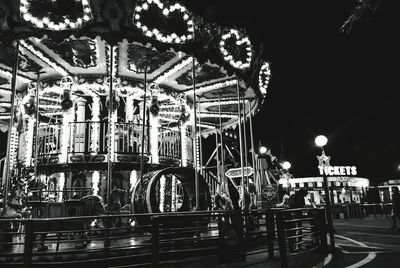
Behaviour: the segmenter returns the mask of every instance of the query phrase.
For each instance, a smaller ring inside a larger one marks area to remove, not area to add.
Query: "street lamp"
[[[284,173],[284,177],[286,177],[287,181],[287,189],[289,196],[290,194],[290,185],[291,173],[290,175],[289,170],[291,167],[291,163],[287,161],[284,161],[281,165],[285,172]]]
[[[265,155],[267,152],[267,148],[264,146],[260,146],[259,149],[259,154],[261,155]]]
[[[287,171],[291,168],[291,163],[287,161],[284,161],[282,164],[282,168]]]
[[[334,231],[332,219],[331,209],[331,205],[329,193],[329,189],[327,175],[324,167],[330,166],[330,157],[325,155],[325,154],[323,146],[327,145],[328,140],[324,135],[320,135],[315,138],[315,144],[319,147],[321,148],[321,156],[317,156],[318,162],[319,160],[319,165],[323,167],[323,172],[322,172],[325,195],[326,204],[325,207],[327,216],[328,226],[328,231],[330,236],[331,248],[333,251],[335,247],[334,236]]]
[[[315,144],[319,147],[323,148],[323,145],[324,147],[327,143],[328,139],[323,135],[320,135],[316,137],[315,140]]]

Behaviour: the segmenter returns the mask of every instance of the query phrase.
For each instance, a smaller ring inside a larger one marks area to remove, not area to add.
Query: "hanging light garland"
[[[31,4],[34,0],[21,0],[19,7],[21,17],[27,22],[32,24],[38,28],[45,28],[56,31],[69,30],[79,29],[89,22],[93,20],[92,11],[88,0],[80,0],[82,5],[83,13],[81,17],[77,17],[76,19],[72,19],[68,16],[62,16],[61,22],[55,22],[49,17],[45,17],[39,18],[31,14]]]
[[[221,52],[224,58],[229,64],[235,68],[242,70],[249,68],[252,55],[251,49],[252,49],[250,41],[248,37],[236,30],[234,29],[230,29],[223,34],[220,41],[219,46]],[[233,43],[229,41],[232,39],[237,41],[233,44],[238,47],[245,46],[246,54],[245,59],[236,59],[241,55],[234,55],[228,51],[229,49],[227,46],[231,43]]]
[[[213,91],[219,89],[231,86],[236,85],[237,81],[236,79],[232,80],[229,80],[222,82],[217,83],[210,85],[205,86],[197,88],[196,89],[196,94],[200,95],[204,93],[205,92]],[[185,92],[187,95],[193,94],[193,89],[192,89]]]
[[[269,84],[271,72],[270,68],[270,64],[267,62],[263,63],[263,64],[259,73],[259,88],[263,96],[265,96],[267,92],[267,88]]]
[[[132,22],[138,28],[142,31],[144,35],[148,37],[153,38],[161,42],[168,43],[176,43],[178,44],[183,43],[194,38],[194,29],[193,20],[190,15],[186,8],[178,3],[173,4],[168,6],[164,4],[158,0],[147,0],[140,4],[135,7],[135,11]],[[150,5],[156,6],[161,12],[162,16],[167,17],[171,15],[171,13],[177,12],[182,14],[182,18],[186,23],[187,33],[180,36],[174,32],[171,34],[166,34],[162,33],[159,29],[155,28],[151,29],[147,26],[141,21],[142,14],[149,9]]]
[[[63,76],[69,76],[69,75],[68,71],[58,64],[59,63],[54,62],[47,57],[41,52],[40,51],[35,49],[32,45],[28,43],[24,40],[20,40],[21,48],[27,50],[44,62],[50,66],[56,71],[58,72]],[[36,43],[40,43],[40,40],[36,38],[35,41]]]

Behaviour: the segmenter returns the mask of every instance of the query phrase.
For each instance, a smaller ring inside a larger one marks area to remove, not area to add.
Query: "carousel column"
[[[137,177],[137,172],[136,170],[132,170],[130,173],[130,194],[132,194],[136,185],[138,176]]]
[[[198,167],[198,149],[197,145],[198,145],[197,123],[197,115],[196,110],[197,112],[196,95],[196,86],[195,65],[195,59],[196,58],[192,57],[192,77],[193,85],[192,83],[193,89],[193,103],[194,127],[193,134],[194,140],[193,138],[194,146],[193,144],[194,158],[194,162],[195,192],[195,208],[198,209],[199,207],[199,188]]]
[[[154,164],[158,164],[159,162],[158,150],[158,146],[159,124],[159,120],[157,115],[152,115],[154,114],[150,113],[150,134],[149,141],[151,142],[150,146],[152,162]]]
[[[241,180],[240,187],[241,185],[241,190],[240,194],[241,194],[242,205],[242,209],[245,209],[246,205],[245,203],[244,178],[244,171],[243,146],[242,130],[241,123],[241,108],[240,91],[239,80],[237,80],[237,90],[238,104],[238,121],[239,135],[240,153],[241,173]]]
[[[188,154],[187,147],[187,125],[186,123],[182,123],[180,124],[181,140],[181,166],[187,166],[187,162],[188,158],[187,159]]]
[[[62,140],[61,144],[61,148],[60,163],[65,165],[68,161],[68,152],[70,148],[69,145],[71,144],[72,146],[71,139],[71,134],[70,123],[73,122],[74,118],[75,103],[74,102],[72,108],[63,111],[63,118],[61,136],[61,140]]]
[[[94,195],[98,196],[99,194],[99,187],[98,187],[100,180],[100,171],[95,170],[94,172],[93,170],[92,176],[92,180],[91,185],[93,193],[93,195]]]
[[[93,154],[97,154],[97,153],[99,149],[100,129],[100,122],[99,124],[100,118],[100,98],[96,96],[97,97],[93,97],[92,110],[92,116],[91,121],[92,121],[90,125],[91,126],[90,145],[90,149]]]
[[[125,121],[128,122],[133,122],[134,116],[134,110],[133,103],[134,99],[133,99],[132,95],[129,94],[126,98],[126,106]]]
[[[86,130],[85,116],[86,100],[82,98],[78,98],[76,101],[77,108],[76,113],[76,128],[74,144],[75,148],[74,152],[83,153],[85,152],[85,128]]]
[[[32,165],[32,160],[34,132],[35,125],[35,121],[34,117],[30,116],[29,115],[27,126],[27,133],[25,137],[25,139],[26,149],[24,162],[27,167]]]
[[[177,190],[177,183],[176,176],[174,175],[172,175],[171,188],[171,212],[176,212],[177,208]]]
[[[166,178],[163,174],[160,179],[160,186],[159,190],[160,202],[159,206],[160,212],[165,212],[165,200],[166,182]]]
[[[65,185],[65,172],[61,172],[59,176],[58,189],[60,194],[57,195],[57,202],[62,202],[63,200],[63,193],[62,195]]]
[[[100,116],[100,99],[98,96],[94,96],[92,100],[93,100],[92,107],[92,116],[91,120],[92,122],[90,125],[91,129],[90,142],[90,150],[92,154],[96,154],[99,150],[100,127],[100,122],[99,124],[100,119],[99,114]],[[99,185],[98,187],[100,180],[100,171],[95,170],[92,174],[91,187],[92,187],[93,195],[99,195]]]

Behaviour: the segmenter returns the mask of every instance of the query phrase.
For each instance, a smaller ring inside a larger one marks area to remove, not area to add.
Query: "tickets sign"
[[[321,175],[338,176],[353,176],[357,175],[357,168],[354,166],[318,166],[320,174]]]

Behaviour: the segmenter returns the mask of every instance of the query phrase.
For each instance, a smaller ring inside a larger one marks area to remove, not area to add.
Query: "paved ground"
[[[289,268],[303,268],[307,267],[318,268],[354,268],[361,267],[370,268],[374,267],[385,268],[396,268],[400,267],[400,231],[390,229],[391,223],[391,217],[379,216],[376,218],[372,216],[360,219],[338,220],[334,220],[336,249],[333,253],[316,252],[295,256],[288,257]],[[247,256],[246,262],[233,263],[229,264],[218,264],[218,259],[211,259],[207,262],[193,262],[180,265],[179,267],[216,267],[220,268],[235,267],[246,267],[259,268],[263,267],[276,268],[281,267],[279,258],[272,260],[268,259],[266,252]],[[166,266],[169,267],[177,267],[175,266]]]
[[[400,231],[396,230],[390,229],[391,223],[391,218],[386,216],[376,218],[371,216],[363,219],[338,220],[334,223],[336,231],[336,244],[338,248],[337,252],[331,262],[325,267],[363,267],[367,268],[372,267],[381,267],[383,268],[400,267]],[[397,225],[400,227],[400,223]]]

